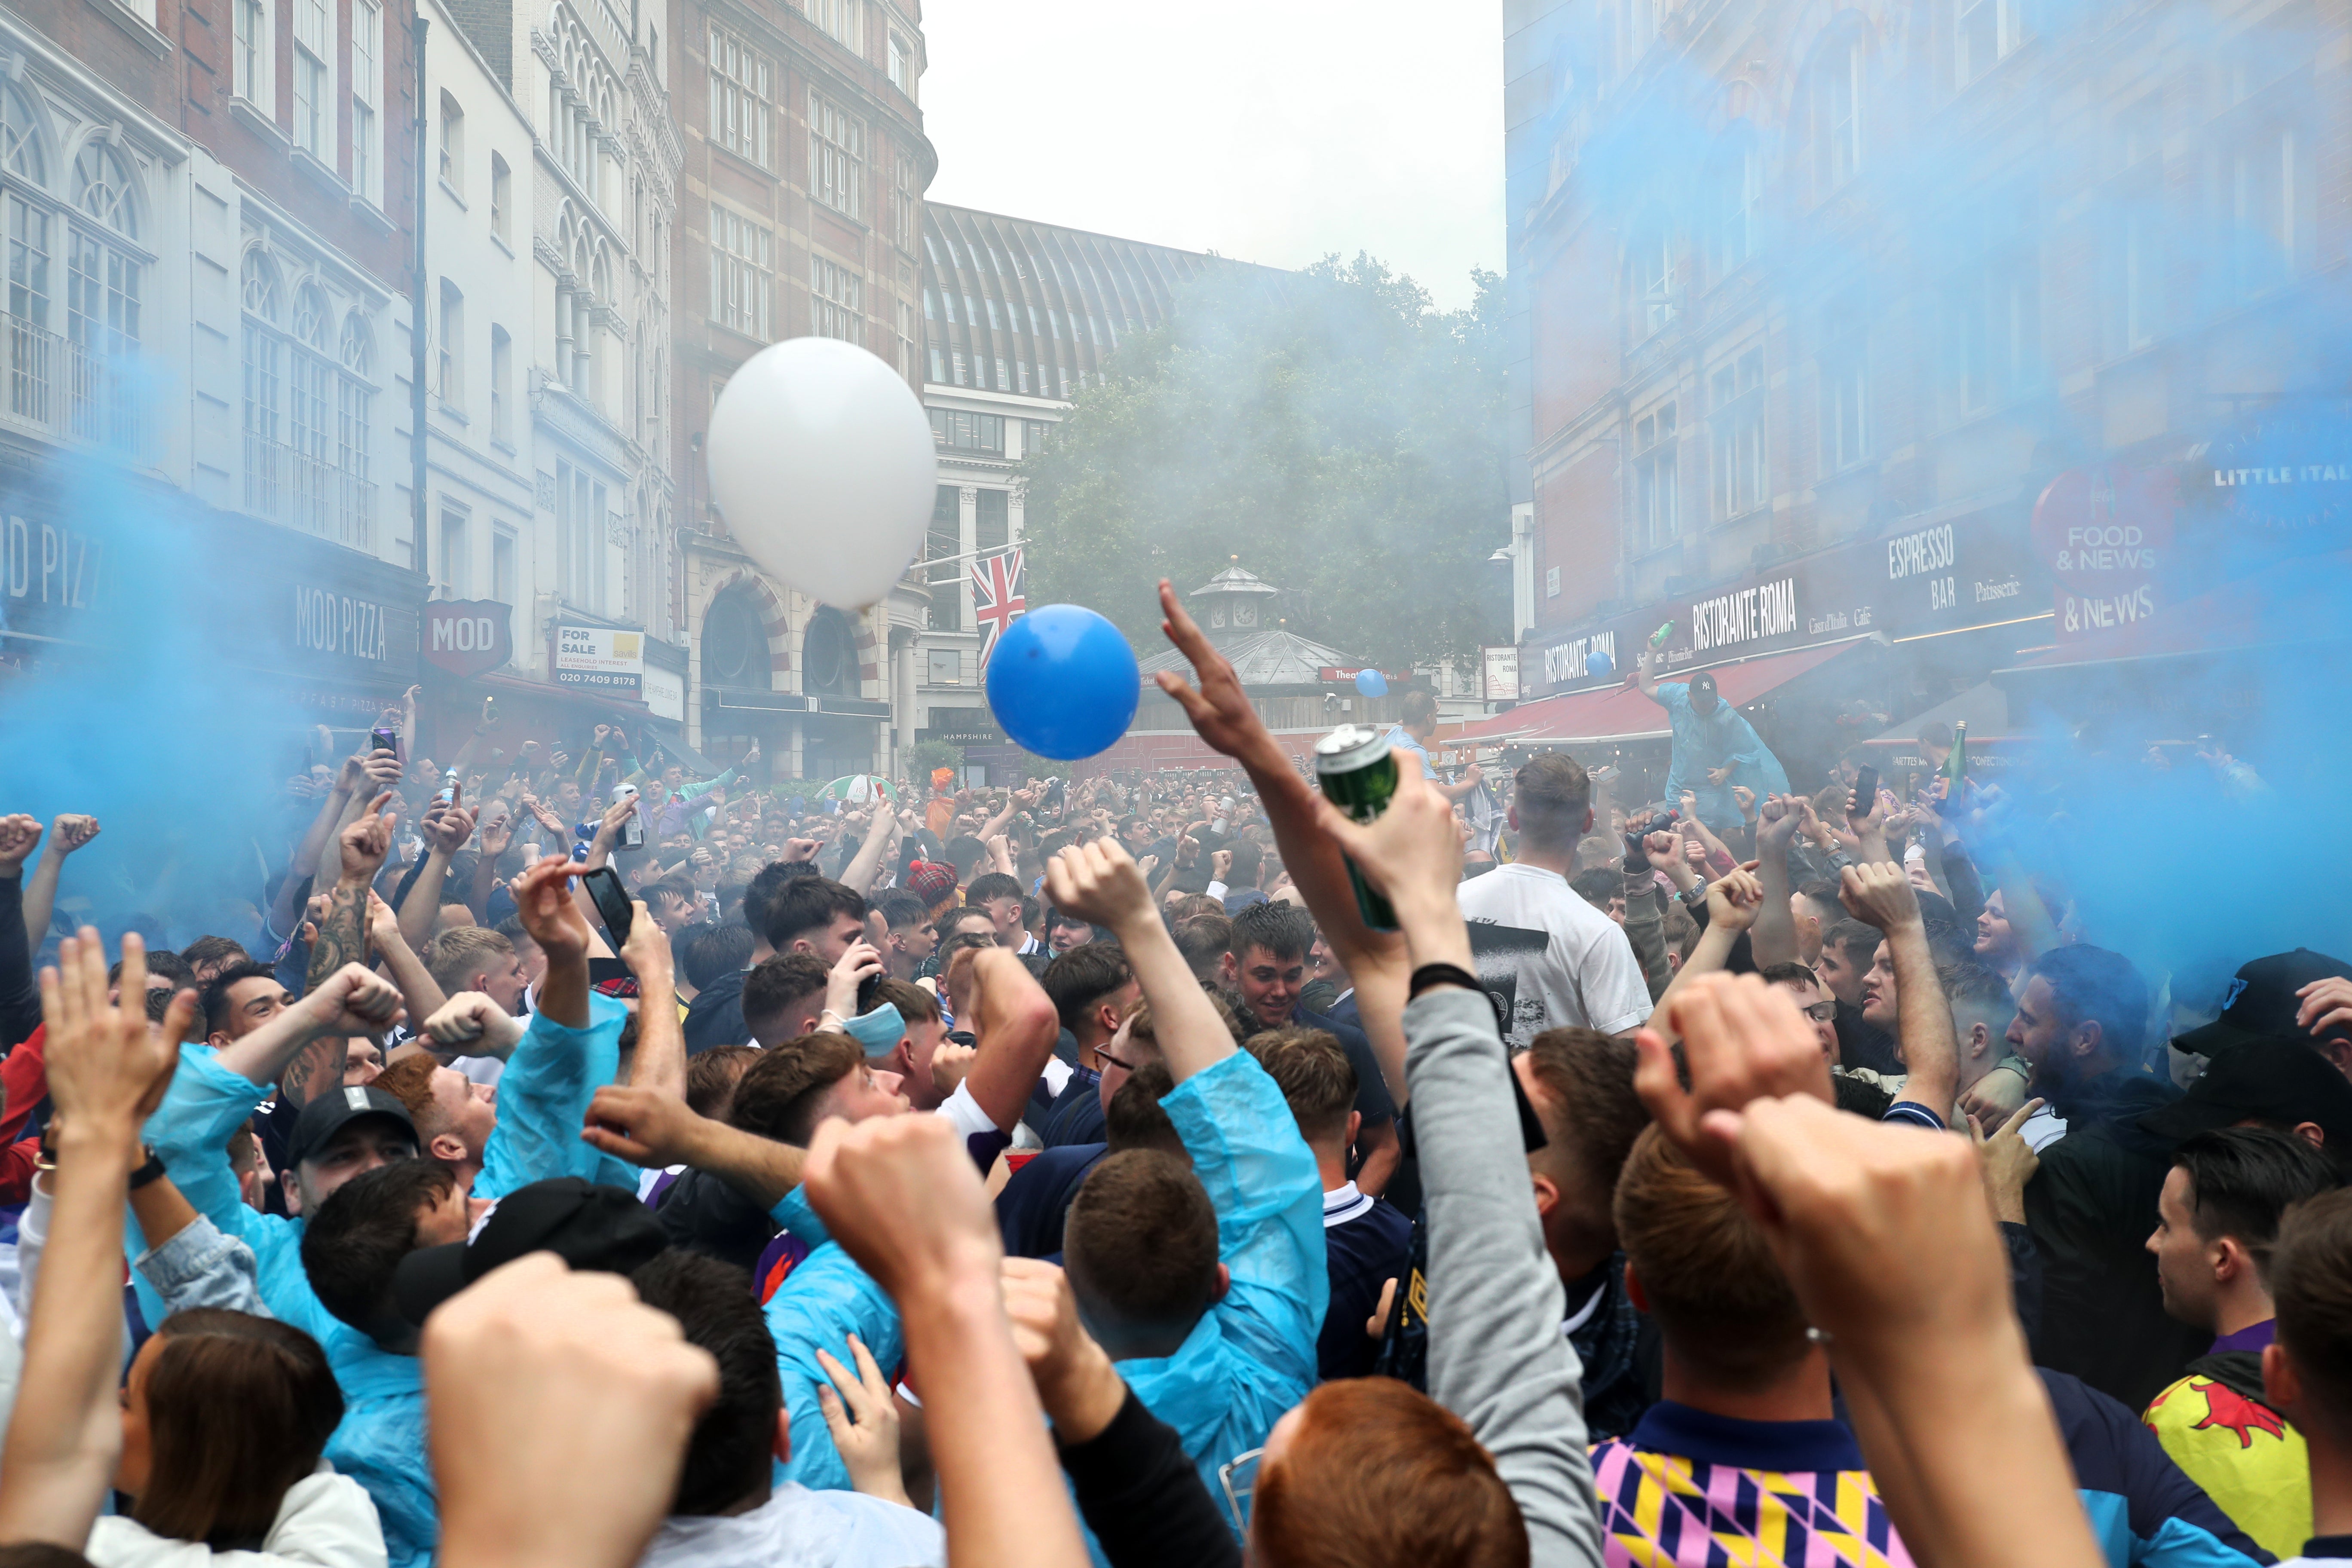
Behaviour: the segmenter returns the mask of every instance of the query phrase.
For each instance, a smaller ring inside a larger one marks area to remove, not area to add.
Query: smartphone
[[[857,1015],[861,1016],[874,1009],[878,987],[885,976],[878,973],[867,977],[859,983],[855,1004]]]
[[[633,921],[632,903],[617,874],[607,866],[585,872],[582,879],[616,949],[626,943]]]
[[[379,725],[371,730],[372,750],[390,752],[397,755],[398,746],[397,731],[390,727]]]
[[[646,840],[642,815],[633,811],[623,822],[619,829],[616,848],[631,850],[643,849]]]
[[[1864,765],[1858,768],[1853,795],[1849,804],[1849,817],[1865,816],[1876,807],[1880,775],[1875,766]]]

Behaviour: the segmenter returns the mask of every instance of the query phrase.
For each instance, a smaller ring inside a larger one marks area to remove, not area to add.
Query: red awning
[[[1671,732],[1665,710],[1630,684],[1543,698],[1472,724],[1455,734],[1439,737],[1438,746],[1452,749],[1496,746],[1507,742],[1526,744],[1603,743],[1667,737]],[[1859,645],[1865,637],[1707,668],[1717,680],[1719,695],[1736,707],[1744,706]],[[1680,682],[1697,670],[1677,671],[1670,679]]]

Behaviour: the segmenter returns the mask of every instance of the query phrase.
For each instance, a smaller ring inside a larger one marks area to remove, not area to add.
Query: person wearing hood
[[[1672,727],[1671,763],[1663,798],[1672,805],[1686,793],[1695,796],[1698,818],[1720,833],[1737,828],[1744,820],[1732,789],[1743,785],[1759,801],[1789,791],[1786,770],[1745,718],[1719,697],[1714,675],[1701,670],[1686,683],[1661,684],[1654,676],[1652,652],[1645,647],[1638,666],[1637,683],[1643,694],[1666,710]]]

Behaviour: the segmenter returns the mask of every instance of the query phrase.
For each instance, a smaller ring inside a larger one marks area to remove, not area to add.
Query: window
[[[772,236],[770,230],[726,208],[712,205],[711,291],[715,316],[725,326],[763,342],[769,340],[772,304]]]
[[[326,0],[292,0],[294,51],[293,70],[294,108],[293,137],[296,147],[325,161],[332,158],[331,119],[333,106],[328,59],[332,45],[332,31]]]
[[[1711,172],[1712,238],[1714,243],[1713,277],[1718,281],[1732,273],[1755,253],[1757,212],[1761,195],[1762,174],[1761,161],[1752,132],[1743,123],[1727,135]]]
[[[562,551],[563,593],[571,603],[601,615],[604,602],[608,487],[564,458],[557,462],[558,531]]]
[[[2116,128],[2118,176],[2110,193],[2111,216],[2105,226],[2111,239],[2113,260],[2109,294],[2114,302],[2111,319],[2112,352],[2126,353],[2148,345],[2162,329],[2167,226],[2164,222],[2164,179],[2160,97],[2152,92],[2121,116]]]
[[[462,198],[464,191],[464,117],[462,110],[449,92],[444,90],[440,97],[440,144],[438,159],[439,179]]]
[[[1634,482],[1633,554],[1647,554],[1672,543],[1678,535],[1678,484],[1675,405],[1670,403],[1636,420],[1634,426]]]
[[[929,381],[934,384],[943,384],[947,378],[941,350],[932,347],[928,350],[929,361]]]
[[[271,111],[274,105],[274,75],[269,67],[268,11],[262,0],[232,0],[233,89],[236,95]]]
[[[509,335],[505,329],[493,325],[491,331],[490,368],[491,379],[490,395],[491,435],[494,440],[508,442],[511,441],[509,382],[511,374],[511,344]]]
[[[814,253],[811,258],[812,333],[862,345],[861,279],[857,274]]]
[[[715,27],[711,30],[709,118],[711,136],[728,150],[764,169],[772,167],[772,141],[773,122],[772,68],[768,60],[729,34]]]
[[[355,310],[346,316],[341,338],[341,355],[344,374],[339,378],[337,467],[355,483],[363,486],[368,483],[372,448],[372,415],[373,340],[364,319]]]
[[[518,542],[515,534],[502,528],[494,530],[492,539],[490,599],[499,604],[510,606],[516,604],[519,582],[518,561]]]
[[[2310,139],[2293,126],[2258,119],[2236,134],[2221,156],[2219,204],[2230,241],[2230,282],[2238,300],[2249,299],[2285,282],[2307,265],[2313,247],[2315,211]]]
[[[1645,338],[1663,331],[1675,320],[1677,312],[1676,283],[1672,230],[1661,220],[1649,228],[1636,246],[1633,258],[1637,314]]]
[[[1819,420],[1822,470],[1832,475],[1862,460],[1868,451],[1868,340],[1864,301],[1851,289],[1822,310],[1822,341],[1819,361]]]
[[[439,330],[435,353],[434,392],[444,407],[455,411],[463,411],[463,369],[464,312],[462,294],[449,279],[443,279],[439,289]]]
[[[803,0],[803,9],[819,28],[858,56],[864,56],[864,0]]]
[[[1769,498],[1763,437],[1764,403],[1761,349],[1752,349],[1715,371],[1710,378],[1713,508],[1717,521],[1739,517],[1764,504]]]
[[[51,215],[11,190],[6,196],[7,271],[6,311],[15,322],[43,330],[48,325],[50,299]],[[12,322],[10,363],[12,413],[47,419],[47,378],[39,376],[37,360],[46,348],[39,337],[20,333]]]
[[[1042,454],[1048,449],[1052,425],[1045,421],[1028,421],[1024,437],[1024,454],[1032,456]],[[1045,370],[1041,365],[1039,370],[1041,384]]]
[[[895,302],[897,364],[901,378],[912,381],[918,375],[912,302],[900,299]]]
[[[1004,450],[1003,416],[935,408],[929,411],[937,444],[945,448],[1002,456]]]
[[[467,539],[467,518],[461,511],[445,510],[441,515],[440,536],[440,581],[453,599],[470,597],[470,556]]]
[[[961,681],[961,656],[959,648],[930,649],[928,656],[929,683],[934,685],[957,685]],[[932,630],[955,629],[940,624],[943,609],[957,603],[958,590],[951,589],[942,598],[934,600],[932,610]],[[952,617],[954,611],[949,608],[946,613]]]
[[[1972,414],[1994,407],[2019,394],[2037,379],[2039,347],[2039,259],[2030,251],[1986,260],[1963,270],[1948,287],[1947,314],[1952,376],[1960,412]]]
[[[1965,87],[1985,74],[2023,39],[2020,0],[1958,0],[1955,59],[1956,85]]]
[[[1027,395],[1031,392],[1029,365],[1024,362],[1020,362],[1015,364],[1017,374],[1017,389],[1021,395]]]
[[[86,353],[110,357],[136,351],[140,339],[144,263],[116,242],[115,237],[135,240],[141,235],[133,176],[124,155],[108,142],[91,141],[84,145],[74,163],[72,198],[77,218],[68,229],[68,336]]]
[[[501,155],[493,153],[490,165],[490,225],[493,235],[503,241],[509,238],[509,216],[511,207],[511,178],[509,167]]]
[[[911,100],[917,97],[917,79],[914,48],[905,36],[893,29],[887,36],[887,75],[892,85]]]
[[[1002,330],[997,300],[991,296],[984,300],[989,327],[992,331]]]
[[[38,130],[39,120],[25,89],[16,84],[0,79],[0,169],[44,187],[48,181]]]
[[[974,549],[977,552],[983,553],[1006,548],[1010,544],[1009,492],[1003,489],[982,489],[976,491]]]
[[[810,195],[854,219],[862,218],[863,151],[863,125],[813,90],[809,96],[808,122]]]
[[[962,386],[967,384],[966,356],[960,351],[952,351],[951,355],[953,384]]]
[[[353,0],[352,14],[352,180],[354,192],[367,201],[382,203],[379,105],[383,89],[383,12],[381,0]]]
[[[955,305],[956,296],[951,293],[942,292],[940,297],[945,318],[951,325],[956,323]]]
[[[898,249],[911,254],[915,247],[915,237],[919,221],[920,195],[916,186],[914,160],[904,152],[894,154],[894,202],[892,217],[893,239]]]
[[[962,574],[959,487],[942,485],[936,488],[934,512],[927,532],[925,560],[933,563],[926,576],[934,584],[929,624],[933,630],[956,631],[961,629],[961,592],[953,580]],[[942,579],[950,580],[944,587],[939,585]],[[939,416],[934,410],[935,426]]]
[[[1008,375],[1007,361],[998,357],[995,361],[996,391],[1011,391],[1011,385]]]
[[[1859,40],[1850,35],[1825,44],[1816,60],[1811,83],[1812,122],[1817,177],[1817,195],[1826,196],[1842,186],[1861,169],[1863,153],[1861,112],[1864,94],[1864,57]]]
[[[1556,565],[1547,569],[1545,582],[1547,598],[1559,596],[1561,591],[1561,569]]]

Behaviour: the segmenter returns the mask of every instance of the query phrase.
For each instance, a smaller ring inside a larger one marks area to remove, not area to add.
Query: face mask
[[[869,1057],[886,1055],[895,1047],[905,1032],[903,1019],[895,1005],[886,1003],[869,1012],[847,1022],[845,1032],[858,1042]]]

